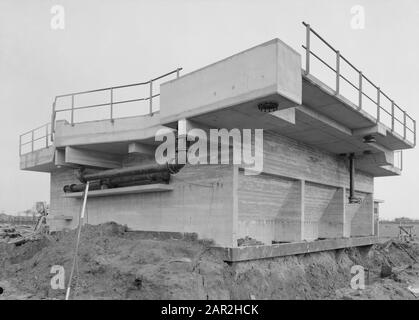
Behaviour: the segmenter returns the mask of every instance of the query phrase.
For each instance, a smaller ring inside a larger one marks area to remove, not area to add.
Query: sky
[[[14,213],[32,207],[35,201],[49,201],[49,174],[19,170],[19,134],[44,124],[50,120],[52,100],[59,94],[144,81],[178,67],[183,67],[184,74],[274,38],[279,38],[300,52],[306,33],[301,22],[306,21],[375,82],[414,118],[418,119],[419,113],[416,104],[419,80],[419,0],[342,0],[338,1],[312,0],[257,0],[149,0],[0,0],[0,106],[1,114],[0,137],[0,212]],[[375,198],[385,200],[380,214],[383,219],[405,216],[419,219],[419,203],[414,201],[419,193],[419,151],[415,149],[404,152],[404,170],[400,177],[375,178]],[[51,29],[51,20],[55,17],[51,10],[56,4],[64,8],[64,29]],[[358,5],[364,8],[365,28],[355,29],[350,25],[354,18],[351,8]]]

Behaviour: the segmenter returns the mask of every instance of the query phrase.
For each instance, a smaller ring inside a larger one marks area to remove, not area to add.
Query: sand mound
[[[107,223],[97,226],[87,225],[83,227],[74,291],[76,299],[248,299],[252,297],[259,299],[349,299],[366,298],[371,299],[377,296],[381,298],[415,298],[406,288],[411,275],[417,277],[418,269],[413,266],[396,279],[380,279],[378,275],[383,263],[399,266],[412,263],[412,258],[395,244],[382,244],[371,250],[368,256],[357,249],[350,249],[232,264],[224,263],[219,255],[211,249],[209,243],[192,239],[158,239],[138,233],[127,231],[125,227],[114,223]],[[52,290],[50,283],[52,276],[50,272],[53,265],[62,265],[66,271],[66,280],[70,272],[76,232],[59,232],[50,238],[31,242],[19,246],[0,244],[0,285],[4,290],[0,299],[64,299],[65,290]],[[371,284],[361,293],[350,289],[350,268],[356,263],[371,269]],[[411,244],[405,248],[412,255],[419,256],[419,246]]]

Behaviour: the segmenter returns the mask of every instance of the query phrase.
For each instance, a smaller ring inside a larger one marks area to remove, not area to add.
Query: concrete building
[[[51,123],[21,135],[21,169],[50,173],[51,191],[49,223],[51,230],[77,227],[82,191],[76,186],[82,183],[75,173],[82,167],[92,174],[107,172],[113,173],[139,166],[150,167],[156,163],[155,150],[162,143],[154,138],[161,128],[178,134],[178,142],[185,140],[190,129],[198,128],[207,133],[211,129],[263,129],[263,168],[259,174],[246,175],[246,164],[186,164],[177,174],[169,173],[169,179],[150,180],[146,183],[135,182],[116,187],[102,186],[88,193],[88,222],[95,224],[112,221],[128,225],[132,230],[195,233],[201,238],[213,239],[216,245],[226,249],[226,260],[234,261],[356,246],[370,245],[376,241],[374,222],[374,178],[401,175],[401,150],[413,148],[416,142],[416,122],[378,87],[306,24],[307,35],[304,57],[277,38],[180,77],[180,69],[143,83],[57,96],[54,102]],[[311,68],[315,61],[334,73],[334,86],[328,86],[318,78]],[[324,44],[337,58],[333,66],[323,60],[310,46],[314,40]],[[115,110],[131,103],[143,103],[143,114],[119,117]],[[118,91],[134,87],[145,89],[144,97],[117,98]],[[353,83],[340,71],[342,64],[347,64],[357,76],[358,81]],[[238,240],[250,237],[263,244],[258,247],[238,246]],[[341,91],[345,83],[355,89],[356,101],[351,100]],[[104,93],[104,101],[81,103],[80,98]],[[94,119],[84,120],[81,113],[94,109]],[[62,187],[75,185],[64,192]],[[234,149],[230,140],[229,154]],[[59,105],[63,100],[67,101],[67,106]]]

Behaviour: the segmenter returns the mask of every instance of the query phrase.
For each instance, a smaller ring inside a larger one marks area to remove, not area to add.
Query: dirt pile
[[[230,264],[223,262],[218,253],[211,249],[210,243],[191,239],[186,240],[174,239],[155,239],[140,233],[127,232],[125,227],[112,223],[96,226],[86,225],[83,229],[73,292],[76,299],[250,299],[325,299],[392,298],[415,298],[407,288],[411,279],[418,276],[419,270],[409,255],[404,251],[392,244],[387,247],[378,246],[367,255],[358,249],[350,249],[287,257]],[[52,237],[26,243],[19,246],[0,243],[0,285],[4,290],[0,299],[64,299],[65,290],[53,290],[50,283],[52,278],[51,267],[58,264],[64,267],[67,281],[70,272],[75,240],[75,231],[58,233]],[[370,285],[361,292],[350,289],[351,268],[355,263],[370,269]],[[381,279],[379,273],[384,262],[396,267],[407,265],[412,266],[393,278]],[[406,249],[412,255],[419,256],[419,246],[412,244]]]

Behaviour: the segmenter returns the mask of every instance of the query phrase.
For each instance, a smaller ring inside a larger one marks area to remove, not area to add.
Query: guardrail
[[[344,57],[341,55],[340,51],[335,49],[314,30],[307,23],[303,22],[303,24],[306,28],[306,45],[301,46],[305,49],[306,57],[306,64],[305,73],[310,75],[310,63],[311,55],[317,59],[327,67],[334,72],[336,76],[335,93],[339,95],[340,91],[341,79],[358,91],[358,100],[357,107],[362,110],[364,98],[366,98],[376,105],[376,121],[379,122],[384,113],[390,117],[391,121],[390,129],[394,132],[395,130],[395,123],[399,123],[402,127],[402,135],[404,139],[414,143],[416,146],[416,121],[403,110],[376,85],[364,75],[362,71],[357,68]],[[311,35],[315,36],[331,50],[336,54],[336,62],[334,67],[322,59],[319,55],[312,51],[310,43],[311,39]],[[340,69],[342,61],[346,62],[359,76],[358,84],[355,84],[350,81],[347,76],[342,75]],[[363,90],[363,85],[364,81],[368,82],[376,91],[376,97],[372,98]],[[391,104],[390,111],[383,107],[382,101],[385,97]],[[413,141],[407,139],[407,134],[408,130],[413,136]],[[396,116],[396,110],[402,113],[402,119]],[[407,123],[408,119],[410,120],[412,125],[408,127]]]
[[[52,140],[51,123],[46,124],[26,132],[20,135],[19,140],[19,155],[21,156],[27,153],[33,152],[42,148],[47,148],[52,144]],[[27,147],[28,150],[23,150]]]
[[[401,150],[396,150],[398,151],[394,151],[394,161],[393,166],[401,170],[402,172],[403,168],[403,151]]]
[[[55,122],[58,113],[65,112],[70,112],[70,121],[71,125],[75,124],[74,116],[77,110],[96,108],[109,106],[109,119],[112,123],[116,119],[114,116],[114,106],[121,104],[142,101],[149,101],[149,110],[148,114],[153,114],[153,99],[157,98],[161,93],[154,94],[153,83],[176,73],[176,78],[178,78],[182,68],[177,68],[177,69],[145,82],[131,84],[111,87],[65,94],[56,96],[53,103],[51,122],[52,126],[51,128],[52,138],[55,131]],[[147,96],[133,99],[119,100],[115,100],[114,97],[116,90],[120,89],[136,87],[142,87],[144,86],[149,86],[149,93]],[[103,103],[87,105],[75,105],[75,98],[78,96],[90,94],[99,92],[109,92],[108,98],[109,100]],[[71,99],[71,106],[63,109],[57,109],[57,100],[68,97]]]

